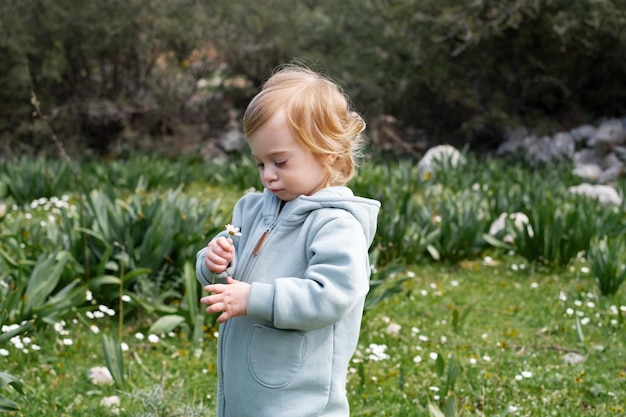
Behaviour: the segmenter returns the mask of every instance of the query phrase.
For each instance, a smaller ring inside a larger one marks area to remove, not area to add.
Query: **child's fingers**
[[[229,253],[233,251],[233,244],[231,238],[227,239],[223,237],[221,237],[217,239],[217,243],[222,250]]]

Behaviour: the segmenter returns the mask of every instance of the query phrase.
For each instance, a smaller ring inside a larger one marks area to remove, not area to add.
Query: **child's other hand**
[[[213,272],[219,273],[224,271],[232,260],[234,255],[234,248],[232,239],[223,237],[219,237],[211,242],[207,245],[207,250],[205,254],[204,261],[208,269]]]
[[[223,323],[234,317],[247,315],[247,307],[250,288],[250,284],[232,279],[232,277],[227,277],[226,284],[215,284],[206,286],[204,290],[212,294],[199,299],[201,303],[207,305],[206,312],[210,314],[222,312],[216,322]]]

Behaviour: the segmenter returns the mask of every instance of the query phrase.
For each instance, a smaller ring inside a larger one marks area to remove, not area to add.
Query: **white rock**
[[[99,366],[90,368],[87,374],[87,376],[93,385],[112,385],[114,381],[110,372],[107,367]]]
[[[583,183],[576,186],[572,186],[568,188],[569,192],[577,194],[584,195],[588,197],[597,199],[600,203],[607,204],[614,204],[618,206],[622,204],[622,199],[615,188],[605,185]]]
[[[462,154],[455,147],[448,145],[439,145],[429,149],[420,160],[417,165],[418,173],[423,177],[426,173],[434,174],[437,167],[455,168],[460,164],[464,164],[466,161]]]

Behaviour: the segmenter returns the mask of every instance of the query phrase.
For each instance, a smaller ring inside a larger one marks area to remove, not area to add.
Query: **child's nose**
[[[277,178],[276,171],[271,168],[266,167],[263,171],[262,176],[263,181],[268,182],[276,180]]]

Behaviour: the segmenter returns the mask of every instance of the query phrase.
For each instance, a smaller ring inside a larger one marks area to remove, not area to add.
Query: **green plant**
[[[3,168],[0,172],[0,181],[6,184],[8,194],[19,204],[27,204],[40,198],[47,198],[60,195],[74,188],[74,179],[70,170],[64,161],[53,159],[48,159],[41,157],[34,158],[26,157],[22,157],[9,163],[3,164]]]
[[[21,380],[10,374],[4,372],[0,372],[0,389],[7,385],[12,386],[16,391],[22,395],[24,395],[23,384]],[[0,412],[8,412],[21,410],[20,409],[19,405],[15,402],[4,397],[0,395]]]
[[[429,252],[435,260],[455,263],[463,259],[469,259],[477,256],[484,248],[486,244],[482,237],[489,226],[490,219],[488,209],[480,193],[465,192],[457,195],[444,191],[431,206],[432,214],[431,222],[438,231],[437,238],[429,247]]]
[[[62,250],[53,252],[44,252],[36,260],[25,260],[25,266],[15,270],[8,277],[8,287],[11,291],[4,290],[6,298],[4,305],[7,315],[7,320],[12,323],[17,323],[30,319],[53,324],[68,314],[75,308],[82,305],[85,301],[86,285],[77,277],[65,286],[59,285],[62,276],[69,265],[75,262],[70,253]],[[7,260],[9,265],[16,265],[18,261],[8,256]]]
[[[149,156],[134,153],[123,159],[110,160],[107,164],[102,164],[100,160],[86,161],[81,164],[81,174],[89,189],[100,188],[107,184],[113,184],[118,191],[141,192],[177,188],[199,179],[200,171],[198,162],[185,158],[173,159],[160,158],[156,160]]]
[[[380,269],[374,268],[370,280],[370,290],[367,295],[364,307],[364,311],[366,312],[374,307],[384,300],[389,298],[396,294],[401,293],[403,283],[409,279],[409,278],[405,276],[394,280],[394,284],[390,287],[389,282],[399,274],[405,270],[405,267],[401,264],[397,262],[393,262]],[[375,266],[375,261],[371,263]]]
[[[186,262],[183,269],[184,293],[179,305],[174,314],[168,313],[160,316],[150,327],[149,332],[155,334],[166,334],[181,326],[187,338],[194,344],[200,343],[204,338],[203,330],[205,326],[205,322],[208,316],[199,307],[200,289],[193,265],[190,262]],[[157,312],[159,311],[158,306],[152,305],[150,309]],[[143,303],[144,307],[149,301],[144,299]]]
[[[0,298],[0,327],[2,331],[0,334],[0,348],[6,345],[8,341],[17,336],[24,334],[28,329],[32,327],[34,320],[25,321],[20,324],[10,325],[7,323],[8,313],[8,309],[6,305],[6,295],[2,294]],[[19,394],[24,395],[23,386],[23,382],[16,377],[6,372],[0,372],[0,389],[7,385],[13,387]],[[18,411],[20,408],[17,403],[1,395],[0,396],[0,412]]]
[[[624,254],[626,251],[626,241],[622,235],[615,237],[597,237],[592,240],[587,253],[587,259],[591,273],[593,276],[602,295],[609,296],[615,295],[624,281],[626,281],[626,261]]]
[[[161,271],[167,275],[175,273],[204,243],[205,236],[218,230],[224,225],[225,211],[219,207],[219,198],[205,202],[197,198],[186,194],[179,188],[161,193],[136,193],[126,197],[118,195],[113,189],[104,190],[93,190],[86,198],[86,208],[79,231],[86,234],[88,253],[82,257],[83,239],[75,233],[71,246],[79,258],[85,261],[84,256],[89,256],[88,264],[92,265],[98,260],[109,258],[115,245],[124,246],[128,257],[127,269],[141,268],[148,269],[155,274]],[[69,236],[77,226],[73,219],[66,219],[65,226]],[[106,263],[105,269],[119,268],[112,263]]]
[[[388,163],[372,164],[371,168],[361,170],[351,184],[356,194],[376,199],[380,201],[382,205],[378,220],[378,227],[373,246],[378,265],[383,266],[392,262],[417,263],[428,260],[427,250],[438,237],[438,231],[431,221],[432,213],[424,203],[423,193],[424,182],[419,179],[415,165],[410,160],[403,160],[396,163]]]
[[[581,252],[587,250],[591,239],[598,234],[597,207],[597,202],[578,197],[572,198],[558,197],[546,190],[539,190],[535,197],[525,202],[524,213],[528,215],[529,222],[526,227],[518,227],[511,219],[507,219],[506,230],[513,238],[513,247],[516,252],[532,263],[553,266],[561,268],[565,266]]]
[[[241,192],[253,189],[260,189],[262,185],[259,178],[259,171],[255,160],[246,152],[229,157],[227,161],[221,164],[208,166],[207,178],[211,181],[219,185],[232,187]]]
[[[458,378],[462,371],[462,367],[454,355],[450,355],[447,369],[445,361],[441,355],[437,355],[435,366],[436,374],[443,380],[442,389],[441,391],[443,395],[439,405],[444,407],[444,415],[447,417],[455,417],[457,414],[457,399],[454,392],[454,388]]]

